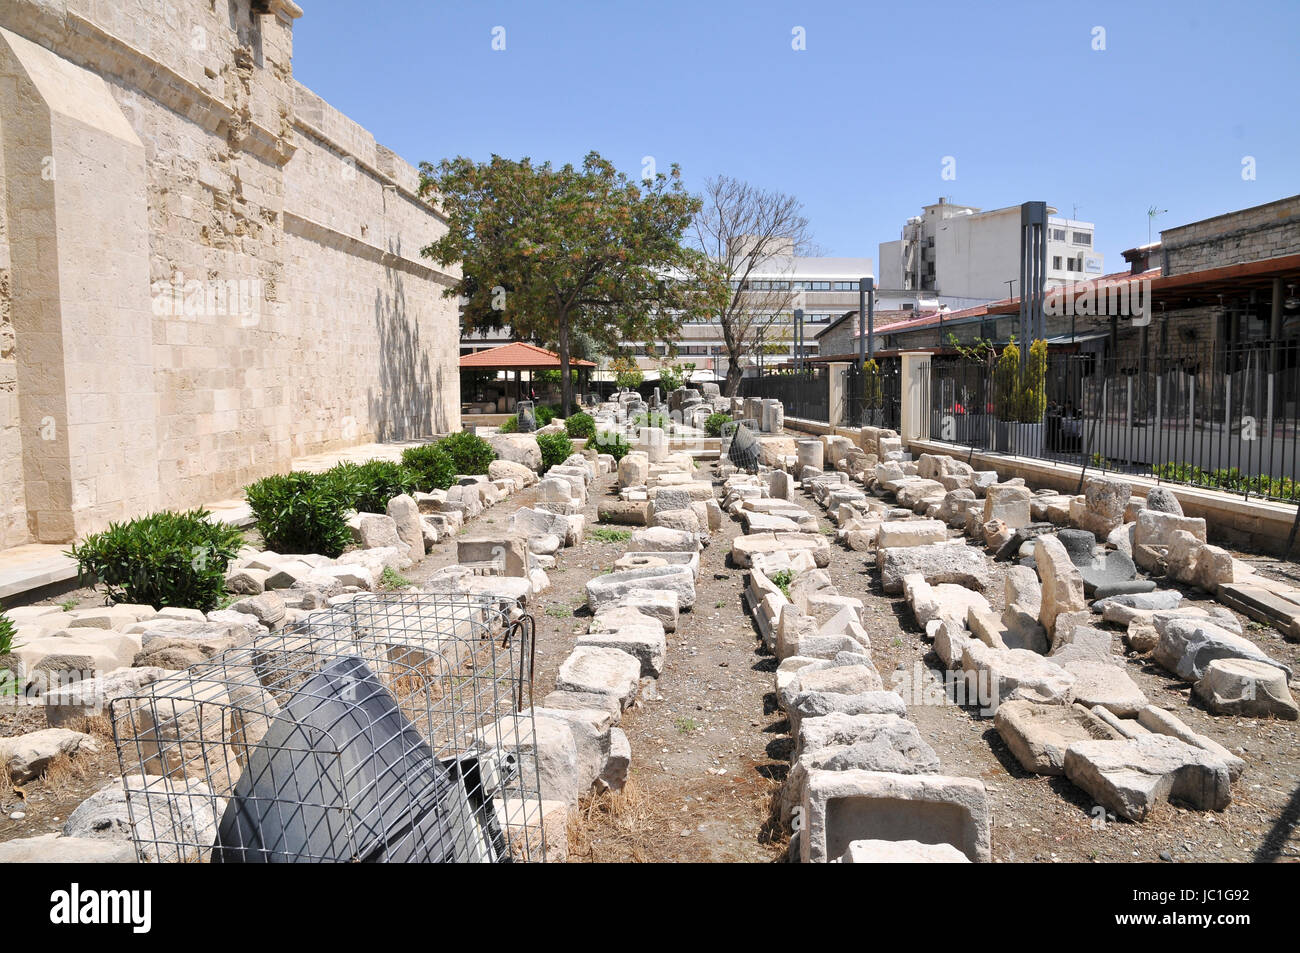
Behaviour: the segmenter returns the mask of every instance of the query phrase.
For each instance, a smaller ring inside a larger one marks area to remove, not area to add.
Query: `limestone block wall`
[[[20,425],[15,356],[15,336],[12,314],[12,291],[4,150],[0,147],[0,547],[12,545],[27,538],[25,486],[22,471],[22,431]],[[0,144],[4,141],[3,117],[0,117]],[[0,95],[8,95],[8,90],[0,87]]]
[[[416,436],[459,428],[456,308],[440,291],[456,278],[421,261],[418,251],[445,228],[437,212],[415,196],[416,170],[292,79],[292,23],[302,13],[290,0],[158,3],[154,0],[12,0],[0,5],[0,414],[0,547],[28,541],[60,542],[153,509],[188,507],[235,496],[251,480],[289,467],[294,456],[390,437]]]
[[[1300,253],[1300,194],[1262,205],[1229,213],[1209,219],[1161,231],[1161,250],[1164,275],[1177,275],[1209,268]]]

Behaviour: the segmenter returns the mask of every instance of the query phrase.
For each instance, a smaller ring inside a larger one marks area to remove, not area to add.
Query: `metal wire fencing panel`
[[[805,370],[785,369],[769,372],[757,377],[741,378],[740,393],[742,397],[775,398],[782,402],[786,415],[801,419],[824,422],[829,420],[829,368],[824,365],[813,365]]]
[[[1013,413],[990,365],[968,361],[935,359],[930,376],[930,438],[968,447],[1073,464],[1101,471],[1154,477],[1160,480],[1300,503],[1300,341],[1257,341],[1224,347],[1179,348],[1145,351],[1138,347],[1119,355],[1077,354],[1049,356],[1044,384],[1045,408],[1038,420]]]
[[[544,859],[545,847],[531,693],[533,642],[532,618],[492,597],[393,593],[365,597],[312,615],[290,629],[256,638],[111,703],[110,713],[137,854],[142,862],[502,862]]]

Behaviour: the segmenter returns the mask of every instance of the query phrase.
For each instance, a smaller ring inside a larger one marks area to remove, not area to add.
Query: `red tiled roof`
[[[460,368],[468,369],[557,370],[561,368],[560,357],[555,353],[525,342],[515,342],[464,355],[460,359]],[[597,367],[593,362],[570,357],[570,367]]]

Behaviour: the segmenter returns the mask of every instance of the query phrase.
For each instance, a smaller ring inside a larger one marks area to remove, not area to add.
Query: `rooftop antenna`
[[[1074,203],[1072,207],[1073,207],[1072,217],[1072,221],[1078,221],[1078,211],[1080,207],[1077,203]]]
[[[1165,214],[1168,210],[1166,209],[1158,209],[1154,204],[1147,209],[1148,219],[1148,244],[1151,244],[1152,238],[1152,227],[1154,220],[1157,216]]]

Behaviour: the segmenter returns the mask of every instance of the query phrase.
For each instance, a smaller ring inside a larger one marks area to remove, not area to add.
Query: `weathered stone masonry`
[[[301,12],[290,0],[162,3],[155,0],[10,0],[0,10],[0,547],[32,541],[60,542],[142,512],[232,497],[250,480],[289,467],[293,457],[375,440],[415,436],[459,428],[455,301],[440,295],[456,274],[431,268],[418,253],[446,227],[437,212],[416,198],[417,171],[292,78],[292,24]]]

